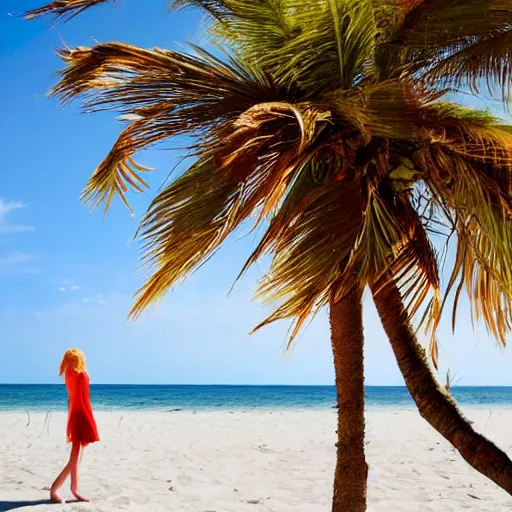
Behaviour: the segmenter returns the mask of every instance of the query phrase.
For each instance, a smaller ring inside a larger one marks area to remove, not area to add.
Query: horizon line
[[[234,384],[230,383],[220,384],[207,384],[201,383],[195,384],[173,383],[110,383],[94,382],[90,386],[124,386],[128,387],[141,386],[180,387],[291,387],[326,387],[335,388],[335,384],[240,384],[238,383]],[[512,384],[503,385],[493,384],[468,384],[464,385],[452,385],[450,389],[463,388],[512,388]],[[8,382],[0,382],[0,386],[57,386],[64,385],[64,382],[36,383]],[[364,388],[403,388],[408,389],[405,384],[365,384]]]

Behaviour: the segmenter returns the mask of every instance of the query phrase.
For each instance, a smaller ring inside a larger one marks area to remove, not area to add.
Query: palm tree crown
[[[243,271],[264,254],[272,255],[272,264],[259,289],[260,296],[279,305],[260,326],[283,318],[294,320],[290,341],[308,318],[328,302],[331,292],[342,298],[353,286],[362,287],[390,271],[411,316],[430,328],[432,360],[437,361],[435,334],[447,297],[454,297],[453,319],[462,288],[467,290],[475,317],[482,318],[495,338],[503,344],[512,323],[512,239],[509,222],[512,204],[512,130],[493,116],[446,101],[446,96],[462,89],[476,95],[485,92],[507,103],[511,76],[512,3],[503,0],[175,0],[175,8],[201,8],[210,16],[210,36],[223,50],[221,58],[192,44],[190,54],[158,49],[147,50],[116,42],[58,52],[66,64],[52,93],[65,102],[81,97],[86,111],[119,110],[128,124],[91,178],[82,196],[87,203],[109,205],[116,193],[124,202],[127,190],[143,191],[145,169],[133,161],[134,153],[181,134],[194,137],[189,153],[196,159],[189,169],[157,195],[142,221],[139,232],[152,275],[139,291],[131,314],[135,316],[210,257],[233,231],[256,214],[256,226],[264,222],[265,232]],[[454,239],[457,248],[446,287],[441,294],[439,271],[440,255],[434,248],[433,238],[441,234]],[[61,0],[27,14],[32,17],[48,12],[66,18],[108,0]]]

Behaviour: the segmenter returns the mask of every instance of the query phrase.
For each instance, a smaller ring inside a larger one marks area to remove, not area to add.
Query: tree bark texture
[[[366,512],[367,477],[368,469],[365,457],[364,380],[363,343],[362,293],[358,290],[350,293],[342,300],[336,301],[332,296],[330,306],[331,337],[334,360],[338,410],[337,445],[337,460],[334,481],[334,490],[332,512]]]
[[[418,408],[420,415],[458,450],[460,454],[471,466],[494,482],[510,494],[512,494],[512,462],[506,454],[485,437],[474,430],[471,424],[461,413],[452,397],[440,386],[431,370],[425,351],[420,345],[407,317],[399,290],[393,281],[384,276],[389,281],[384,286],[378,282],[372,288],[374,301],[385,331],[390,342],[400,369],[410,393]]]

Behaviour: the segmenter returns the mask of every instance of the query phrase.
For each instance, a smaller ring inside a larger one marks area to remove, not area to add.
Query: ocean
[[[335,389],[331,386],[240,386],[226,385],[222,386],[150,385],[91,385],[91,396],[94,409],[99,411],[126,410],[190,411],[201,410],[243,410],[266,409],[331,409],[335,407]],[[67,407],[67,393],[64,385],[18,385],[0,384],[0,411],[31,411],[36,412],[65,411]],[[456,400],[464,407],[512,407],[512,387],[453,387],[452,393]],[[366,404],[368,409],[389,408],[393,409],[415,407],[406,387],[366,387]]]

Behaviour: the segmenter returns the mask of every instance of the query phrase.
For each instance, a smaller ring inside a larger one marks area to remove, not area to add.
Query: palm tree
[[[256,224],[267,228],[242,273],[265,253],[274,257],[257,295],[279,306],[258,328],[281,319],[291,319],[290,344],[306,320],[325,306],[329,307],[338,401],[338,437],[333,512],[365,511],[367,468],[364,451],[364,412],[362,291],[368,285],[406,383],[421,413],[475,468],[512,494],[512,464],[507,455],[474,430],[436,380],[410,323],[426,327],[430,333],[430,356],[437,367],[436,329],[448,303],[452,301],[454,321],[461,291],[465,288],[475,314],[503,346],[512,323],[512,238],[509,223],[511,212],[512,129],[486,112],[471,110],[447,101],[446,96],[461,89],[477,95],[481,89],[507,102],[511,75],[512,5],[499,0],[175,0],[175,6],[203,8],[211,20],[210,34],[225,52],[220,58],[194,45],[190,54],[158,49],[147,50],[116,42],[58,52],[66,65],[52,94],[65,102],[82,97],[86,111],[112,109],[121,112],[128,125],[90,179],[82,197],[87,204],[108,206],[116,194],[128,205],[125,192],[144,190],[143,169],[132,159],[136,152],[179,135],[192,135],[193,166],[156,195],[138,230],[152,275],[139,291],[131,314],[134,318],[210,257],[228,237],[257,211]],[[57,1],[27,14],[30,18],[49,12],[66,19],[107,0]],[[433,247],[444,235],[457,248],[447,288],[441,292],[439,269],[441,255]]]

